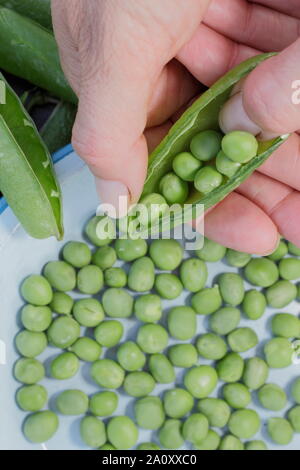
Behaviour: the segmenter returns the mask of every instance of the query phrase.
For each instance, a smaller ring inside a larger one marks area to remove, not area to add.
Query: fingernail
[[[127,214],[129,205],[129,192],[127,187],[123,183],[116,181],[106,180],[96,177],[95,179],[97,192],[99,197],[101,206],[101,210],[108,215],[113,218],[119,218],[124,216]]]
[[[265,253],[260,256],[268,256],[272,254],[276,251],[279,246],[281,240],[281,236],[282,235],[278,234],[278,238],[275,246],[272,250]]]
[[[219,123],[220,127],[225,134],[237,130],[241,131],[245,131],[255,135],[259,134],[261,130],[247,115],[243,106],[242,91],[234,95],[229,99],[221,110],[219,117]]]

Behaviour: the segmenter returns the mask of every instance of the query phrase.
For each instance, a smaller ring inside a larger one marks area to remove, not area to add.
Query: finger
[[[247,0],[253,3],[257,3],[278,11],[284,13],[293,17],[296,17],[300,19],[299,0],[288,0],[284,1],[280,0]]]
[[[166,135],[171,127],[172,127],[173,123],[173,122],[169,120],[164,123],[164,124],[146,129],[145,132],[145,137],[147,142],[148,152],[151,153],[159,144]]]

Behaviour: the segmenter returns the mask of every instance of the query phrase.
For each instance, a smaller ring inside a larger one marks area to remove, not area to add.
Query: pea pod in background
[[[0,73],[0,79],[5,85],[5,98],[0,105],[0,188],[11,208],[20,221],[26,231],[35,238],[45,238],[53,236],[60,240],[63,235],[61,191],[55,176],[50,155],[32,120],[15,93],[5,81],[4,77]]]
[[[77,110],[76,106],[65,102],[61,102],[57,104],[52,113],[40,131],[42,137],[50,152],[52,153],[70,143],[72,135],[72,130],[76,115]]]
[[[27,17],[28,17],[50,30],[52,29],[51,6],[50,0],[0,0],[0,6],[8,8],[13,10]]]

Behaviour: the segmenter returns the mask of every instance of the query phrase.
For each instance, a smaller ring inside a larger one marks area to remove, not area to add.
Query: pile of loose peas
[[[249,406],[254,395],[265,409],[280,412],[287,404],[287,393],[279,385],[267,382],[270,368],[285,368],[292,364],[294,351],[291,339],[300,338],[300,319],[290,313],[277,313],[271,319],[273,337],[263,345],[263,357],[243,358],[243,353],[257,346],[258,338],[254,328],[240,327],[241,313],[253,322],[262,317],[267,307],[281,309],[300,296],[299,288],[292,282],[300,278],[300,249],[282,240],[274,253],[267,257],[259,258],[231,250],[205,238],[204,247],[187,258],[180,243],[176,240],[158,239],[148,245],[145,240],[99,239],[96,233],[98,217],[93,217],[85,228],[86,237],[97,247],[93,253],[85,242],[71,241],[63,247],[61,260],[49,262],[43,269],[43,275],[31,275],[22,282],[21,293],[27,304],[22,309],[21,318],[24,329],[17,334],[15,342],[21,357],[14,366],[14,377],[23,384],[16,396],[19,408],[30,413],[25,419],[23,428],[26,438],[35,443],[46,442],[56,433],[59,423],[58,415],[81,416],[80,431],[82,440],[88,447],[105,450],[134,448],[138,440],[138,428],[157,431],[154,441],[138,445],[138,450],[179,449],[186,441],[197,450],[263,450],[267,448],[263,441],[253,440],[262,425],[257,412]],[[100,390],[89,397],[82,390],[70,389],[58,393],[53,409],[44,409],[48,400],[47,390],[39,382],[45,377],[45,366],[37,358],[49,344],[62,351],[50,363],[50,377],[62,381],[75,376],[82,362],[90,362],[90,376]],[[276,416],[267,421],[267,431],[274,444],[288,445],[296,432],[300,432],[300,377],[293,382],[291,393],[295,404],[286,417]],[[220,274],[214,286],[206,287],[208,276],[207,264],[224,259],[228,265],[239,269],[253,287],[246,292],[243,277],[234,271]],[[120,389],[134,399],[134,418],[116,415]],[[135,341],[123,340],[124,328],[120,319],[136,316],[138,329]],[[185,288],[190,294],[187,304],[172,307],[163,318],[162,299],[177,299]],[[197,316],[207,316],[208,331],[198,334]],[[171,384],[161,397],[154,392],[156,384]],[[220,380],[223,384],[219,398],[211,397]],[[73,290],[86,296],[75,301],[69,294]],[[118,259],[125,263],[122,267],[114,266]],[[90,333],[84,336],[81,327]],[[171,336],[173,345],[167,347]]]

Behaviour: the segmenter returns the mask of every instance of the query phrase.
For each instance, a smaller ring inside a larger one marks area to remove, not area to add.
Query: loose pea
[[[292,441],[293,435],[293,429],[291,425],[288,420],[282,418],[273,418],[269,419],[268,424],[268,432],[270,437],[276,444],[281,445],[288,445]]]
[[[181,306],[172,308],[168,314],[168,319],[167,317],[168,324],[168,328],[170,335],[179,340],[183,341],[191,339],[195,336],[197,328],[197,320],[196,315],[193,309],[189,307]]]
[[[187,414],[191,411],[194,405],[194,400],[192,395],[189,391],[179,388],[175,388],[171,390],[167,390],[164,394],[163,400],[165,412],[168,417],[173,418],[181,418]]]
[[[138,221],[142,226],[147,226],[154,223],[159,219],[166,214],[169,209],[168,205],[165,198],[161,194],[155,193],[151,193],[141,198],[137,207],[137,211]]]
[[[163,424],[165,420],[165,415],[162,403],[159,397],[149,396],[144,398],[137,400],[134,406],[135,416],[138,426],[144,429],[153,430],[159,429]]]
[[[225,256],[226,252],[226,248],[221,245],[218,243],[211,240],[205,237],[204,242],[204,243],[202,248],[196,251],[197,256],[202,260],[208,262],[217,262],[219,261]]]
[[[204,288],[207,280],[208,274],[207,268],[205,262],[201,260],[195,258],[186,259],[182,264],[180,268],[180,275],[181,281],[185,289],[189,290],[189,291],[194,293]]]
[[[125,290],[121,288],[108,288],[104,293],[102,298],[102,302],[105,313],[110,317],[117,318],[127,318],[131,316],[133,311],[133,299],[131,295]]]
[[[258,343],[258,338],[256,332],[250,328],[245,327],[243,328],[239,328],[230,333],[227,338],[229,346],[233,352],[241,353],[249,350],[255,347]]]
[[[91,262],[92,257],[90,248],[84,243],[72,241],[72,242],[67,243],[64,247],[62,252],[64,260],[76,268],[81,268],[87,265]]]
[[[273,308],[281,308],[285,307],[294,300],[296,299],[297,295],[297,287],[292,283],[286,280],[279,280],[272,286],[267,289],[266,294],[267,301],[269,306]]]
[[[50,304],[51,309],[58,314],[67,315],[71,314],[72,309],[73,307],[74,301],[72,297],[64,292],[56,292],[53,294],[53,298]]]
[[[113,267],[106,269],[104,273],[104,282],[106,286],[110,287],[121,288],[126,286],[127,282],[127,275],[124,269],[117,267]]]
[[[101,323],[95,328],[94,332],[94,336],[97,342],[101,345],[109,348],[114,346],[118,344],[123,336],[124,330],[122,323],[116,320],[108,320]]]
[[[183,248],[177,240],[171,239],[159,239],[153,241],[150,246],[150,256],[154,263],[157,268],[162,270],[171,271],[175,270],[180,264],[182,260],[183,256]]]
[[[115,243],[115,248],[117,256],[120,260],[127,262],[131,262],[137,259],[146,255],[148,248],[147,242],[143,239],[131,240],[133,239],[118,239]]]
[[[245,385],[238,383],[229,383],[224,386],[223,390],[223,394],[224,398],[228,404],[230,406],[235,409],[242,409],[247,407],[251,401],[251,395],[248,389]]]
[[[217,373],[214,368],[210,366],[203,365],[192,368],[186,372],[184,379],[184,384],[188,391],[196,398],[204,398],[210,395],[216,387],[218,381],[218,377]]]
[[[289,411],[288,415],[288,419],[291,424],[293,428],[296,433],[300,433],[300,406],[296,406]]]
[[[274,338],[265,345],[264,350],[266,361],[271,368],[284,368],[290,366],[292,363],[292,359],[294,351],[293,347],[289,340],[285,338]]]
[[[279,273],[281,277],[282,278],[289,281],[294,280],[296,280],[300,278],[300,261],[299,259],[291,258],[285,258],[280,261],[279,266]]]
[[[167,419],[159,431],[159,440],[162,446],[168,449],[177,449],[181,447],[184,443],[181,433],[181,421],[176,419]]]
[[[241,164],[232,160],[226,156],[224,152],[221,150],[218,154],[216,160],[216,167],[219,172],[229,178],[232,178],[237,172],[241,167]]]
[[[118,416],[112,418],[109,422],[107,426],[107,435],[109,440],[116,449],[124,450],[132,448],[136,443],[138,439],[138,431],[134,423],[129,417],[125,416]]]
[[[80,326],[78,322],[71,318],[64,316],[65,317],[60,317],[54,320],[48,330],[48,338],[50,343],[59,348],[64,349],[69,347],[79,338],[80,334]]]
[[[44,367],[42,363],[35,359],[29,358],[22,358],[17,361],[14,367],[14,375],[17,380],[22,383],[29,385],[35,384],[36,383],[43,379],[45,375],[45,371]]]
[[[151,451],[157,450],[161,450],[159,446],[154,443],[150,442],[146,442],[141,444],[137,447],[137,450],[153,450]]]
[[[77,275],[77,287],[80,292],[84,294],[94,295],[98,293],[102,289],[104,282],[104,278],[102,270],[97,266],[93,265],[89,265],[84,267],[80,269]]]
[[[100,247],[107,245],[115,238],[115,228],[113,220],[106,216],[95,216],[90,219],[85,228],[85,233],[87,237],[95,246]]]
[[[207,161],[211,160],[216,157],[219,152],[221,148],[222,135],[214,130],[207,130],[199,133],[194,136],[191,141],[190,145],[190,149],[192,153],[198,160],[203,161]]]
[[[195,347],[191,344],[178,344],[171,346],[168,352],[168,355],[171,362],[175,367],[189,368],[196,364],[198,359],[197,351]]]
[[[177,298],[182,293],[183,287],[179,279],[175,275],[166,273],[162,273],[157,275],[155,279],[155,288],[158,293],[162,298],[171,300]]]
[[[243,382],[249,389],[253,390],[257,390],[265,384],[267,379],[269,375],[269,370],[268,366],[264,360],[258,357],[254,357],[247,360],[245,366],[243,377]]]
[[[104,312],[101,303],[97,299],[91,298],[85,298],[79,300],[75,302],[73,309],[73,314],[78,323],[83,326],[88,327],[95,327],[101,323],[104,318]]]
[[[70,378],[74,376],[78,372],[80,364],[78,359],[76,355],[70,352],[64,352],[56,357],[51,363],[50,367],[51,375],[54,378],[60,380],[65,380]]]
[[[225,307],[220,309],[216,312],[211,315],[209,319],[210,329],[215,333],[219,335],[226,335],[235,329],[238,325],[240,321],[240,310],[236,308]]]
[[[223,176],[216,170],[209,166],[200,169],[197,173],[195,177],[194,184],[195,187],[200,193],[207,194],[217,188],[221,185],[223,180]]]
[[[146,359],[145,355],[139,347],[139,346],[132,341],[129,341],[124,343],[118,348],[117,353],[117,358],[120,365],[127,371],[135,371],[141,369],[145,365]]]
[[[101,346],[94,340],[88,337],[80,337],[69,349],[70,351],[75,353],[78,358],[86,362],[93,362],[97,360],[100,356],[102,352]]]
[[[226,355],[227,351],[227,346],[224,340],[219,336],[212,333],[208,333],[199,337],[197,341],[196,345],[199,355],[207,359],[216,360],[222,359]]]
[[[282,259],[288,252],[288,248],[286,243],[282,240],[281,240],[276,250],[270,255],[267,257],[273,261],[278,261]]]
[[[145,292],[150,290],[153,288],[155,277],[155,273],[154,264],[152,260],[148,257],[143,257],[135,261],[134,261],[130,268],[128,276],[128,285],[131,290],[138,292]]]
[[[56,432],[58,428],[59,422],[56,414],[51,411],[40,411],[30,415],[26,418],[23,429],[25,437],[30,441],[34,443],[43,443],[51,439]]]
[[[258,431],[261,425],[259,416],[256,411],[249,409],[242,410],[238,410],[233,413],[230,418],[228,423],[228,427],[230,432],[237,437],[241,439],[248,439],[254,436]]]
[[[222,304],[222,300],[219,288],[220,287],[216,286],[212,288],[206,288],[193,295],[191,302],[192,306],[198,315],[209,315],[215,312],[220,308]]]
[[[289,253],[295,256],[300,256],[300,248],[294,244],[290,242],[288,242],[288,249]]]
[[[300,377],[299,377],[295,379],[292,385],[291,393],[294,400],[297,404],[300,404]]]
[[[132,372],[128,374],[125,378],[124,383],[124,389],[126,393],[130,396],[137,397],[143,397],[150,394],[153,390],[155,386],[155,382],[153,378],[149,373],[142,371],[138,371],[136,372]]]
[[[249,161],[257,155],[258,149],[258,142],[255,137],[251,134],[247,132],[241,131],[233,131],[224,136],[222,140],[222,149],[226,156],[233,161],[240,163],[245,163]]]
[[[46,389],[41,385],[35,384],[33,385],[29,385],[21,387],[18,391],[16,397],[17,404],[25,411],[35,412],[40,410],[44,407],[46,403],[48,398],[48,394]]]
[[[250,451],[259,451],[268,450],[267,446],[266,445],[263,441],[255,440],[253,441],[247,442],[245,446],[245,450]]]
[[[64,415],[68,415],[72,416],[84,414],[87,412],[88,408],[89,400],[87,395],[83,392],[79,390],[66,390],[61,392],[56,399],[56,406],[59,412]]]
[[[106,441],[106,433],[105,426],[103,422],[97,418],[93,416],[85,416],[80,423],[80,434],[83,441],[86,445],[92,448],[98,448],[103,445]]]
[[[194,413],[189,416],[184,422],[182,430],[182,434],[185,440],[190,442],[195,445],[200,444],[206,437],[208,433],[209,425],[208,419],[204,414],[198,413]]]
[[[216,368],[220,380],[229,383],[238,382],[243,374],[244,366],[244,362],[241,356],[236,353],[232,352],[233,353],[228,353],[225,357],[218,362]]]
[[[227,249],[226,255],[226,259],[229,265],[234,267],[241,268],[246,266],[251,259],[251,255],[246,253],[237,251],[232,249]]]
[[[59,291],[65,292],[66,291],[70,291],[74,289],[76,285],[76,272],[74,267],[64,261],[52,261],[45,265],[44,271],[44,275],[53,288]]]
[[[186,200],[188,196],[188,192],[189,190],[187,182],[182,180],[175,174],[171,172],[165,175],[161,180],[159,185],[159,189],[161,193],[165,199],[169,204],[183,204]]]
[[[201,162],[190,153],[188,152],[182,152],[175,157],[173,161],[173,169],[178,177],[185,181],[192,182],[194,179],[195,175],[202,165]]]
[[[140,327],[138,331],[137,338],[137,342],[140,347],[145,353],[152,354],[158,353],[162,351],[167,347],[168,341],[168,334],[164,327],[160,325],[152,324],[147,324]]]
[[[272,321],[272,333],[276,336],[287,338],[296,338],[300,337],[300,320],[294,315],[286,313],[280,313],[273,316]]]
[[[220,444],[221,440],[221,439],[217,432],[213,431],[214,430],[209,429],[206,437],[199,443],[194,446],[198,450],[210,451],[211,450],[217,450]]]
[[[210,426],[222,428],[222,427],[226,426],[230,417],[231,411],[227,403],[223,400],[216,398],[205,398],[207,399],[200,400],[198,404],[198,410],[206,416],[208,420]]]
[[[124,379],[125,374],[123,368],[116,362],[110,359],[101,359],[94,362],[91,367],[91,375],[94,381],[100,386],[104,388],[116,389],[122,386]]]
[[[15,341],[17,349],[22,356],[30,358],[33,358],[39,355],[46,349],[47,345],[47,338],[44,332],[33,332],[26,330],[24,330],[17,334]]]
[[[90,399],[89,406],[89,410],[93,415],[103,417],[111,416],[116,410],[118,405],[118,395],[111,391],[102,391],[104,392],[99,392],[93,395]]]
[[[99,450],[102,450],[107,451],[116,450],[116,448],[110,444],[108,443],[104,444],[103,446],[99,447]]]
[[[243,279],[238,274],[234,273],[225,273],[218,277],[219,286],[221,295],[225,303],[229,305],[234,307],[241,304],[244,298],[245,291]]]
[[[150,356],[149,363],[149,367],[150,371],[156,382],[166,384],[164,383],[169,383],[174,382],[175,378],[175,371],[173,366],[167,357],[162,354],[154,354]]]
[[[92,257],[92,263],[97,266],[103,271],[107,269],[112,267],[115,263],[117,259],[117,257],[116,252],[114,248],[110,246],[104,246],[99,248],[95,251],[95,252]]]
[[[279,411],[283,409],[287,403],[287,399],[286,394],[282,388],[275,384],[266,384],[261,388],[259,389],[258,394],[258,398],[260,402],[263,407],[269,410],[275,411]]]
[[[155,323],[161,319],[162,313],[162,305],[160,297],[154,294],[147,294],[139,297],[135,300],[134,309],[135,316],[141,321],[147,323]]]
[[[246,316],[251,320],[256,320],[260,318],[264,315],[266,309],[267,303],[266,299],[263,293],[257,290],[253,289],[254,290],[247,291],[244,298],[242,305],[243,310]]]
[[[52,319],[52,313],[49,307],[45,306],[35,306],[28,304],[22,308],[21,316],[21,320],[24,327],[28,330],[34,332],[43,332],[48,328],[51,323]]]
[[[272,285],[277,281],[279,276],[279,272],[277,266],[274,262],[269,259],[265,258],[253,258],[247,265],[244,272],[246,278],[251,284],[262,287],[268,287]]]
[[[44,306],[50,303],[52,299],[53,293],[51,287],[49,283],[45,277],[38,275],[33,275],[26,278],[23,282],[21,286],[21,293],[24,299],[29,303],[38,306]]]
[[[230,435],[226,435],[221,441],[220,445],[219,450],[226,451],[240,451],[244,450],[244,445],[237,437]]]

